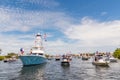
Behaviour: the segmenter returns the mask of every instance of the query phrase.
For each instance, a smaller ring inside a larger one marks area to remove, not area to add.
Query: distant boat
[[[117,62],[117,59],[113,57],[111,57],[109,58],[110,62]]]
[[[61,63],[62,66],[70,66],[70,60],[71,62],[70,56],[65,55],[61,56],[63,57]]]
[[[61,59],[60,55],[56,55],[55,58],[56,61],[59,61]]]
[[[82,60],[88,60],[90,58],[87,56],[82,56]]]
[[[2,61],[4,62],[5,62],[5,63],[9,61],[10,60],[6,58]]]
[[[53,58],[53,56],[48,56],[47,58],[48,60],[52,60]]]
[[[93,61],[92,64],[98,66],[109,66],[107,61],[105,61],[102,59],[98,60],[100,61]]]
[[[2,61],[6,62],[4,63],[9,62],[13,62],[17,60],[15,56],[10,57],[12,58],[6,58]]]
[[[31,52],[27,55],[23,55],[19,56],[19,57],[22,62],[24,66],[34,65],[43,64],[41,63],[46,63],[47,62],[47,58],[46,58],[43,50],[42,41],[42,35],[38,33],[36,36],[35,42],[35,46],[33,48],[32,46]],[[24,52],[21,48],[20,50],[22,54]]]
[[[109,61],[107,61],[103,58],[104,57],[100,55],[96,55],[92,63],[93,65],[100,66],[109,66]]]

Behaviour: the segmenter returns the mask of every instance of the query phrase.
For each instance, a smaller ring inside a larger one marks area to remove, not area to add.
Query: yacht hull
[[[41,56],[35,56],[30,55],[26,56],[19,56],[19,57],[23,64],[23,66],[36,65],[42,64],[47,62],[47,59],[45,57]]]
[[[94,65],[99,66],[109,66],[107,62],[100,62],[96,61],[91,63]]]

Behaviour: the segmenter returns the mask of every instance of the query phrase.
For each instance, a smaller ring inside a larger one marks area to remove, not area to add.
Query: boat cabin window
[[[43,53],[38,53],[38,55],[43,55]]]
[[[37,53],[32,53],[32,55],[37,55]]]
[[[43,53],[32,53],[32,55],[43,55]]]

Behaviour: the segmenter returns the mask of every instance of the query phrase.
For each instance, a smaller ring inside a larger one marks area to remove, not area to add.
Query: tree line
[[[120,48],[118,48],[114,51],[113,55],[114,57],[120,59]]]
[[[12,53],[8,53],[8,54],[4,56],[2,55],[0,56],[0,60],[4,60],[6,58],[12,58],[12,56],[16,56],[14,57],[18,58],[18,54],[11,52]]]

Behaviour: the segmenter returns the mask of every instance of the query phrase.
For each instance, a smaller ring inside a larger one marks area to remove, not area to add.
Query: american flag
[[[21,55],[22,54],[24,53],[24,49],[22,48],[20,48]]]

